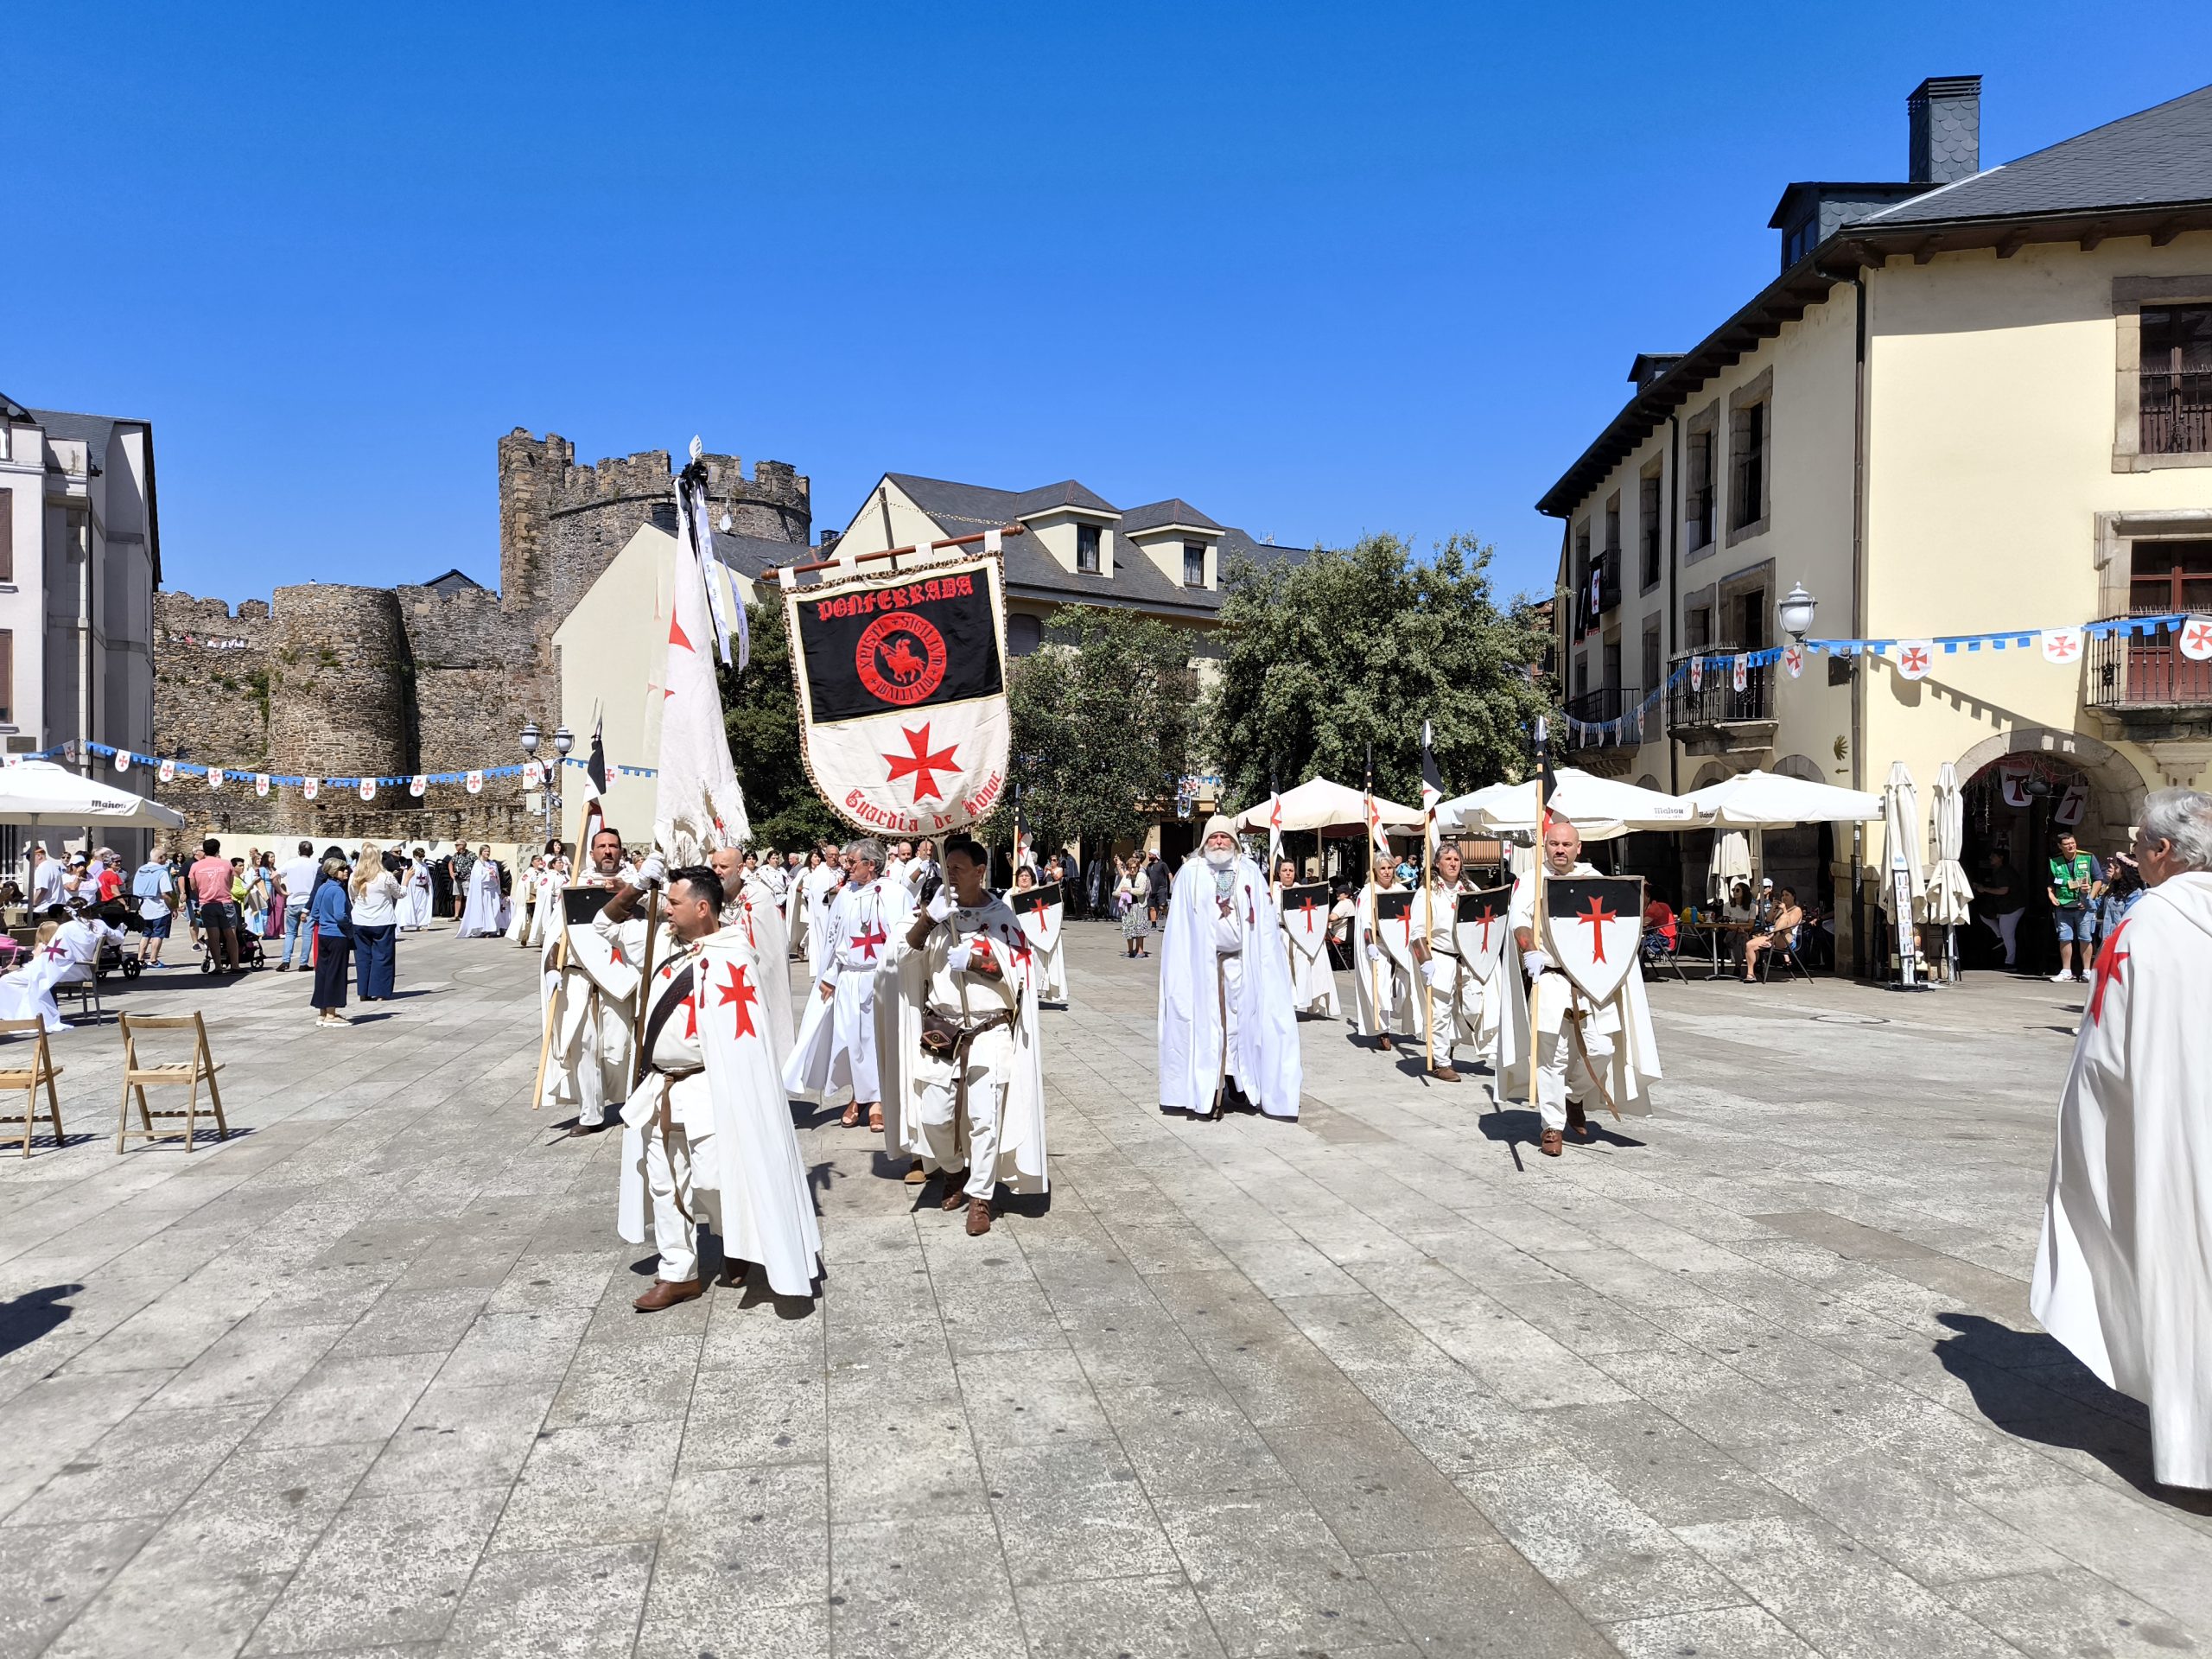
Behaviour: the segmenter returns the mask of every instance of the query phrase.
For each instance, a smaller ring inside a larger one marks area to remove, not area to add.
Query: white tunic
[[[2212,976],[2212,873],[2190,872],[2171,877],[2139,899],[2099,954],[2064,1092],[2030,1302],[2037,1319],[2104,1382],[2148,1407],[2156,1479],[2178,1487],[2212,1488],[2212,1023],[2205,1018]]]
[[[823,958],[782,1076],[791,1094],[819,1103],[840,1090],[849,1090],[855,1102],[880,1102],[878,979],[892,969],[891,944],[911,922],[911,906],[905,890],[879,879],[864,886],[842,889],[823,922],[818,945]]]
[[[1295,1118],[1302,1087],[1302,1064],[1287,960],[1272,894],[1256,863],[1241,855],[1231,861],[1226,893],[1203,855],[1192,855],[1175,876],[1161,957],[1158,1011],[1159,1093],[1163,1110],[1211,1114],[1224,1076],[1234,1076],[1242,1091],[1269,1117]]]
[[[502,931],[499,918],[501,901],[499,869],[492,860],[480,856],[471,868],[465,907],[456,935],[461,938],[496,937]]]

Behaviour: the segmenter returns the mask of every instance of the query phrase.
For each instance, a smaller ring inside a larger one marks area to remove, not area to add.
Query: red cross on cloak
[[[43,950],[43,953],[48,959],[66,959],[69,954],[66,947],[57,941],[49,943]]]
[[[2132,953],[2117,948],[2129,922],[2123,920],[2107,938],[2095,963],[2094,980],[2088,1010],[2092,1024],[2100,1024],[2102,1005],[2107,987],[2115,982],[2125,984],[2120,965],[2131,958]]]
[[[1577,912],[1573,919],[1591,925],[1592,929],[1592,944],[1594,960],[1601,963],[1607,960],[1603,946],[1603,924],[1618,919],[1617,913],[1604,908],[1602,899],[1593,894],[1585,912]]]
[[[879,924],[873,931],[862,931],[853,936],[849,944],[861,949],[866,961],[872,962],[876,960],[877,947],[886,943],[887,936]]]
[[[716,987],[719,1006],[735,1005],[734,1014],[734,1039],[757,1034],[750,1013],[750,1007],[760,1000],[758,993],[751,984],[747,969],[738,964],[728,964],[729,978],[728,983]]]
[[[686,1039],[696,1039],[697,1030],[697,1006],[696,998],[687,998],[684,1006],[686,1019],[686,1029],[684,1034]]]

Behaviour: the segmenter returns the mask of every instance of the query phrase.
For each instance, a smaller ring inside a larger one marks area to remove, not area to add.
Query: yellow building
[[[1538,504],[1563,522],[1557,658],[1577,735],[1579,763],[1677,791],[1756,766],[1876,791],[1900,760],[1926,794],[1946,760],[1967,786],[1968,867],[1986,849],[2005,850],[2037,897],[2054,830],[2076,814],[2082,846],[2101,855],[2120,849],[2147,789],[2212,783],[2212,664],[2183,658],[2171,632],[2088,639],[2062,664],[2020,634],[2100,620],[2212,609],[2212,87],[2000,166],[1979,165],[1979,77],[1927,80],[1909,99],[1910,177],[1902,183],[1792,183],[1777,210],[1782,273],[1688,353],[1637,358],[1630,400]],[[1688,658],[1776,647],[1777,597],[1799,582],[1820,602],[1810,637],[1909,641],[2017,629],[2006,649],[1938,646],[1925,678],[1901,674],[1898,655],[1808,654],[1800,678],[1777,664],[1686,682]],[[1879,826],[1802,836],[1782,848],[1833,906],[1845,944],[1871,921],[1874,880],[1886,857]]]

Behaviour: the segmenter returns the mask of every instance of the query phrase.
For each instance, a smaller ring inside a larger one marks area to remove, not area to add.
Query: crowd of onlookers
[[[2056,982],[2088,979],[2099,942],[2116,930],[2145,887],[2134,857],[2122,851],[2103,860],[2083,849],[2072,830],[2061,830],[2044,870],[2043,896],[2048,909],[2056,950],[2057,970],[2050,976]],[[2035,887],[2014,862],[2005,843],[1990,845],[1969,874],[1977,922],[1991,935],[2004,967],[2015,967],[2019,961],[2021,918],[2029,912]]]

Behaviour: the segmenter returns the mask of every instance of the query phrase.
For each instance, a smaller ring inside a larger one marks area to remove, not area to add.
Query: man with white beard
[[[1561,1156],[1565,1131],[1572,1127],[1580,1143],[1589,1141],[1586,1107],[1593,1103],[1609,1103],[1615,1110],[1641,1111],[1647,1083],[1662,1075],[1639,965],[1631,961],[1618,990],[1602,1003],[1591,1001],[1553,962],[1537,939],[1535,874],[1518,878],[1510,904],[1510,923],[1522,969],[1530,982],[1524,1007],[1513,1010],[1534,1038],[1533,1090],[1541,1123],[1539,1150],[1547,1156]],[[1582,840],[1577,825],[1554,816],[1543,831],[1541,853],[1546,880],[1594,876],[1599,872],[1581,860]]]
[[[570,1138],[588,1138],[608,1126],[608,1108],[619,1108],[628,1096],[633,1067],[632,1041],[639,977],[645,964],[647,925],[644,915],[634,914],[617,927],[602,930],[594,921],[571,924],[566,918],[564,892],[555,891],[546,901],[555,908],[543,950],[543,972],[546,996],[547,1064],[540,1104],[548,1109],[574,1108],[576,1121],[569,1132]],[[601,824],[587,849],[589,868],[578,887],[613,890],[628,878],[620,831]]]
[[[2212,1028],[2208,1028],[2206,985],[2212,977],[2212,794],[2170,788],[2145,798],[2133,850],[2146,889],[2107,938],[2098,957],[2061,1103],[2057,1139],[2030,1300],[2035,1318],[2103,1382],[2147,1407],[2154,1478],[2168,1486],[2212,1490]]]
[[[1186,860],[1174,880],[1161,961],[1158,1013],[1159,1090],[1162,1109],[1211,1120],[1232,1106],[1289,1120],[1298,1116],[1303,1071],[1287,962],[1273,895],[1258,865],[1240,854],[1230,819],[1217,813],[1208,821],[1199,854]]]
[[[779,1074],[794,1041],[794,1023],[787,969],[788,949],[782,917],[775,904],[772,887],[760,873],[762,867],[731,847],[711,851],[708,863],[722,884],[725,898],[721,917],[723,926],[741,931],[762,963],[762,1005],[772,1058]]]
[[[792,1095],[818,1103],[842,1087],[852,1092],[841,1121],[845,1127],[855,1127],[865,1111],[872,1131],[883,1128],[878,1060],[878,978],[889,966],[884,946],[911,921],[911,901],[905,889],[882,880],[883,845],[873,837],[850,842],[842,854],[847,880],[824,920],[820,967],[783,1075]]]

